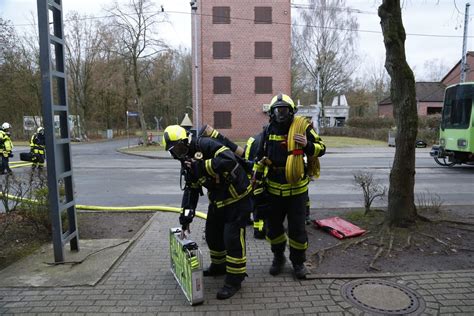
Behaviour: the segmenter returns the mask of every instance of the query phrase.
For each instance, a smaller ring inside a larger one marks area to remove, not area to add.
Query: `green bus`
[[[473,109],[474,99],[474,82],[467,82],[453,85],[448,87],[445,92],[441,123],[439,144],[432,147],[430,154],[439,165],[451,167],[457,164],[474,164],[474,113]]]

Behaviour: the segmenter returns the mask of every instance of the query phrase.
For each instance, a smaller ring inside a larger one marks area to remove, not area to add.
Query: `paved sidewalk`
[[[153,217],[152,222],[142,235],[98,285],[91,287],[14,288],[0,288],[0,315],[21,314],[34,315],[101,315],[123,313],[133,315],[273,315],[296,314],[327,315],[357,315],[368,314],[344,299],[342,290],[348,286],[355,276],[348,275],[341,278],[326,278],[322,277],[312,280],[299,281],[293,278],[289,266],[281,276],[273,277],[267,273],[272,258],[267,241],[255,240],[251,235],[251,229],[247,230],[248,276],[241,290],[231,299],[224,301],[215,300],[215,293],[222,284],[223,278],[205,278],[205,291],[206,299],[203,305],[190,307],[169,270],[168,234],[169,228],[177,225],[177,214],[158,213]],[[360,276],[366,279],[366,283],[353,290],[360,300],[378,308],[383,308],[385,304],[393,302],[392,307],[405,304],[409,308],[416,305],[420,307],[412,314],[435,315],[474,315],[474,270],[464,271],[429,273],[413,273],[386,277],[379,283],[380,278],[374,278],[370,275]],[[204,221],[196,219],[192,225],[193,238],[202,248],[206,266],[209,262],[207,247],[202,238]],[[391,282],[389,293],[394,295],[386,297],[384,302],[373,291],[386,290],[385,281]],[[405,286],[414,293],[413,302],[406,301],[406,295],[398,290],[397,286]],[[373,281],[375,285],[367,284]]]

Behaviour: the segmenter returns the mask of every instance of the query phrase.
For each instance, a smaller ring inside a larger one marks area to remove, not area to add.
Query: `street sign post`
[[[126,111],[126,125],[127,133],[128,145],[128,149],[130,146],[129,129],[129,123],[128,118],[131,117],[137,117],[139,116],[139,112],[135,111]]]

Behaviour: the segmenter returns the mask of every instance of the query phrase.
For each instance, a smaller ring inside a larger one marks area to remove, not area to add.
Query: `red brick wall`
[[[418,115],[421,116],[426,116],[428,115],[427,112],[428,107],[433,107],[442,108],[443,104],[442,102],[418,102]]]
[[[459,83],[460,81],[460,64],[458,64],[449,74],[449,75],[441,82],[447,86],[448,86]],[[467,53],[467,58],[466,62],[469,66],[470,72],[469,70],[466,74],[466,82],[470,81],[474,81],[474,56],[473,56],[469,53],[468,55]]]
[[[393,106],[390,104],[386,104],[388,105],[379,105],[378,108],[378,116],[389,117],[393,117]]]
[[[443,104],[442,102],[418,102],[417,105],[417,112],[419,116],[427,116],[427,108],[430,107],[435,107],[442,108]],[[378,108],[378,116],[389,117],[393,117],[393,108],[392,104],[389,104],[385,105],[379,105]]]
[[[262,111],[262,104],[268,104],[273,96],[280,92],[290,94],[291,84],[291,9],[289,0],[202,0],[198,2],[201,13],[200,34],[201,43],[200,47],[202,70],[200,111],[202,115],[201,124],[214,124],[214,111],[232,111],[232,129],[221,129],[222,133],[233,139],[245,139],[261,131],[263,125],[268,121],[268,117]],[[212,24],[212,6],[230,6],[231,24]],[[254,24],[254,6],[272,6],[272,24]],[[231,59],[213,59],[213,41],[231,41]],[[254,59],[254,45],[254,41],[272,41],[272,59]],[[213,94],[213,76],[230,76],[232,94]],[[273,76],[273,92],[269,94],[255,94],[255,76]]]

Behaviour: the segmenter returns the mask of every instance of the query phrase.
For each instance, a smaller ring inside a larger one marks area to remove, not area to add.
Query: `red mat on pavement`
[[[320,220],[314,220],[313,223],[316,228],[320,228],[326,231],[335,237],[339,239],[343,239],[345,238],[358,236],[363,234],[367,231],[345,220],[338,217],[329,218]]]

